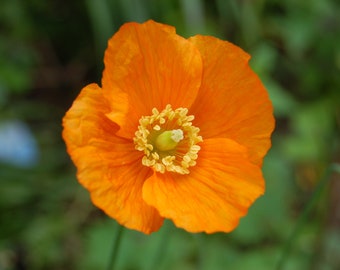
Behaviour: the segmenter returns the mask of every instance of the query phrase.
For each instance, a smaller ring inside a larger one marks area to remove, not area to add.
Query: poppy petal
[[[142,153],[135,151],[132,140],[123,139],[115,135],[119,127],[104,115],[110,110],[108,102],[104,99],[102,90],[97,84],[91,84],[83,88],[83,89],[74,102],[72,106],[63,119],[63,123],[64,129],[62,134],[67,146],[67,150],[73,159],[78,159],[87,160],[98,159],[113,166],[118,166],[130,163],[141,158]]]
[[[152,109],[156,108],[161,112],[169,103],[173,108],[184,107],[189,108],[193,102],[200,86],[202,71],[202,62],[200,54],[194,44],[176,34],[173,28],[151,21],[142,24],[134,23],[124,24],[120,29],[110,40],[104,57],[105,67],[102,83],[105,97],[110,101],[111,113],[107,116],[120,126],[119,135],[128,138],[133,137],[140,118],[151,114]]]
[[[250,158],[256,165],[261,165],[263,157],[271,146],[270,137],[274,127],[273,109],[266,90],[257,76],[251,69],[248,63],[250,56],[238,47],[228,42],[209,36],[195,36],[189,39],[200,51],[202,57],[204,69],[201,88],[198,94],[195,102],[191,108],[190,113],[195,115],[195,123],[201,130],[200,134],[203,138],[222,137],[230,138],[247,147],[249,152]]]
[[[145,179],[150,176],[151,172],[149,168],[145,167],[139,162],[123,166],[111,168],[94,162],[78,172],[77,175],[80,181],[90,192],[93,204],[104,211],[107,215],[113,218],[122,225],[128,228],[140,231],[149,234],[159,229],[163,223],[163,219],[155,208],[147,204],[142,197],[142,189]]]
[[[167,174],[156,173],[145,182],[143,188],[143,197],[147,203],[155,207],[163,217],[172,219],[177,226],[191,232],[199,232],[203,231],[210,233],[219,231],[228,232],[236,227],[240,218],[246,214],[249,207],[264,191],[264,182],[260,168],[248,161],[246,148],[233,141],[228,139],[221,138],[219,139],[208,139],[203,141],[196,166],[192,168],[189,175]]]
[[[127,227],[149,233],[158,229],[162,224],[162,219],[154,208],[146,204],[142,198],[142,186],[144,181],[151,173],[150,169],[143,166],[140,161],[142,154],[135,150],[132,140],[123,139],[115,135],[119,127],[104,115],[110,110],[109,105],[103,96],[101,88],[95,84],[91,84],[84,88],[74,102],[72,106],[63,119],[63,137],[66,143],[68,152],[77,168],[77,177],[80,183],[90,191],[93,203],[119,222]]]

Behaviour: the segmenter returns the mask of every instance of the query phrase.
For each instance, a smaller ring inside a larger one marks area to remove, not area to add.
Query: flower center
[[[189,174],[189,167],[196,165],[196,161],[200,147],[198,143],[203,141],[201,136],[198,135],[200,129],[192,125],[193,115],[187,115],[189,109],[183,108],[172,109],[171,105],[167,105],[163,111],[159,112],[156,108],[152,109],[152,115],[148,116],[143,116],[139,121],[139,125],[134,137],[135,149],[144,152],[145,155],[142,160],[143,165],[153,168],[155,171],[163,173],[166,171],[175,172],[181,174]]]
[[[183,131],[180,129],[175,129],[177,130],[165,131],[158,135],[155,141],[156,148],[161,151],[166,151],[173,150],[177,145],[184,137],[183,136]]]

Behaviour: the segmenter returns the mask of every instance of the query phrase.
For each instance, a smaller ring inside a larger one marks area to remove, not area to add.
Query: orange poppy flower
[[[270,137],[274,127],[273,109],[267,93],[260,81],[248,65],[249,55],[233,44],[210,36],[199,35],[186,39],[176,34],[173,27],[151,21],[143,23],[125,23],[110,40],[104,58],[105,66],[101,87],[94,83],[84,87],[63,119],[63,137],[67,146],[67,150],[76,166],[78,180],[90,192],[93,203],[126,227],[148,233],[158,230],[162,225],[164,217],[170,219],[179,227],[191,232],[229,232],[235,228],[250,206],[264,191],[264,182],[261,170],[262,161],[271,144]]]

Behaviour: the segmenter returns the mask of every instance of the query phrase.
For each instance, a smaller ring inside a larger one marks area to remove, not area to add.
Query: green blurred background
[[[125,22],[152,19],[175,26],[179,34],[187,37],[197,34],[213,35],[237,44],[252,55],[251,64],[266,86],[274,105],[277,123],[273,138],[273,146],[266,159],[263,168],[267,185],[266,194],[258,200],[236,230],[229,234],[189,234],[167,222],[160,231],[149,236],[128,229],[124,232],[115,269],[137,270],[170,269],[182,270],[199,269],[213,270],[218,269],[276,269],[285,247],[292,247],[283,257],[282,269],[340,269],[340,175],[333,172],[325,181],[325,189],[318,188],[318,183],[331,163],[340,162],[340,5],[338,0],[234,0],[90,0],[78,1],[2,0],[0,11],[0,269],[106,269],[118,225],[92,205],[87,192],[77,182],[74,168],[66,152],[61,136],[61,119],[83,86],[91,82],[100,83],[103,66],[103,55],[108,39]],[[290,237],[312,197],[314,201],[297,234]],[[318,197],[313,195],[317,189]]]

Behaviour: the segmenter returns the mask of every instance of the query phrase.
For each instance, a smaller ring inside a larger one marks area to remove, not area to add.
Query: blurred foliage
[[[100,82],[103,55],[108,38],[126,21],[143,21],[151,19],[176,26],[178,34],[188,37],[197,33],[213,35],[230,41],[242,47],[252,55],[251,64],[266,85],[274,105],[277,122],[273,140],[273,146],[264,163],[264,174],[267,181],[266,194],[258,200],[236,230],[229,234],[189,234],[167,222],[160,231],[149,236],[132,231],[124,231],[116,269],[243,269],[275,269],[287,241],[325,169],[332,163],[340,163],[340,3],[335,0],[283,0],[104,0],[66,1],[6,0],[1,3],[0,16],[0,137],[0,210],[0,270],[23,269],[105,269],[108,263],[117,224],[92,205],[88,194],[76,181],[74,168],[67,155],[61,137],[61,118],[83,86],[90,82]],[[291,244],[292,249],[284,261],[283,269],[340,269],[340,198],[340,174],[333,174],[300,232]],[[28,144],[34,150],[25,153],[26,163],[16,163],[4,154],[5,145],[9,144],[7,123],[21,123],[27,130],[18,137],[11,137],[11,143],[16,146],[10,154],[14,157],[26,149]],[[31,136],[36,141],[30,144]]]

